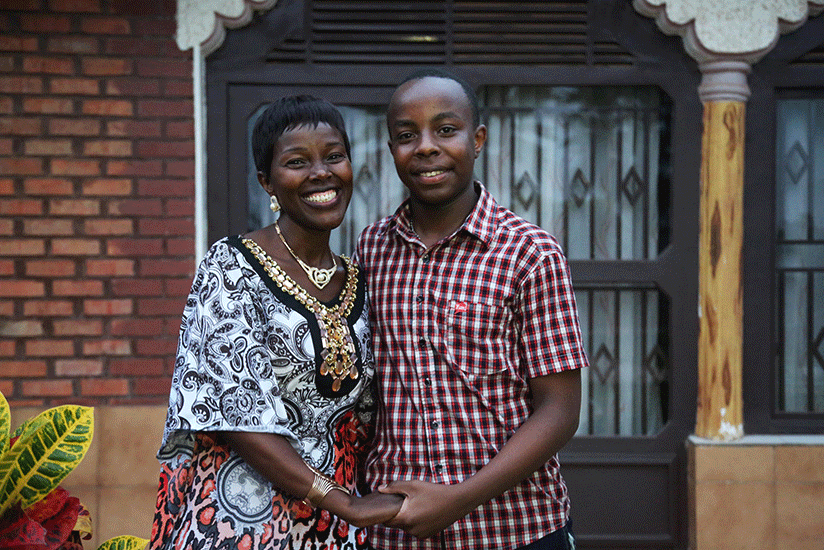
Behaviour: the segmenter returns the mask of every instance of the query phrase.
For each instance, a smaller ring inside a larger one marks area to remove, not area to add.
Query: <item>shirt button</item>
[[[425,253],[421,258],[424,263],[429,262],[430,258],[430,254],[429,253]]]
[[[435,471],[440,474],[443,470],[443,465],[439,464],[438,464],[436,465],[435,466]]]
[[[418,342],[420,347],[425,347],[427,343],[426,338],[422,338],[424,337],[420,338]]]
[[[430,387],[432,385],[431,378],[429,377],[425,377],[424,380],[424,384],[428,387]]]
[[[415,299],[417,303],[422,303],[424,301],[424,297],[420,295],[418,297],[417,295]]]
[[[435,420],[431,422],[431,426],[433,429],[437,429],[439,426],[440,425],[438,421],[436,420]]]

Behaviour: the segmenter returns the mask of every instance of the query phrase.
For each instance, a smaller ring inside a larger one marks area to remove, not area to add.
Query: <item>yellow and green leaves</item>
[[[0,393],[0,458],[4,454],[9,447],[10,433],[10,408],[7,401],[2,393]]]
[[[121,535],[108,540],[101,544],[98,548],[98,550],[143,550],[149,542],[149,540],[127,535]]]
[[[80,462],[89,448],[93,435],[93,408],[74,405],[65,405],[46,410],[28,421],[15,431],[15,436],[19,436],[13,446],[8,445],[8,421],[8,405],[4,397],[0,406],[5,412],[0,411],[0,449],[4,449],[0,457],[0,516],[17,501],[24,509],[43,498],[56,487]]]

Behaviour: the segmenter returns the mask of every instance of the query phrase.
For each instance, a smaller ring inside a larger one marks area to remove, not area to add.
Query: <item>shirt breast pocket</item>
[[[492,375],[505,369],[511,346],[509,336],[512,315],[509,309],[503,306],[460,300],[450,300],[447,305],[448,344],[451,357],[457,368],[471,376],[485,376]]]

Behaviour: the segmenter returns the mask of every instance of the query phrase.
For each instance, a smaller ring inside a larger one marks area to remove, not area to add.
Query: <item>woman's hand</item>
[[[403,495],[395,494],[372,493],[362,497],[350,496],[338,490],[331,490],[321,502],[321,507],[325,509],[357,527],[365,527],[390,521],[399,511],[404,500]]]
[[[425,538],[435,535],[474,509],[461,494],[462,488],[460,484],[452,485],[446,485],[414,480],[393,482],[378,489],[381,493],[402,495],[405,497],[399,513],[385,524],[389,526],[399,528],[419,538]]]

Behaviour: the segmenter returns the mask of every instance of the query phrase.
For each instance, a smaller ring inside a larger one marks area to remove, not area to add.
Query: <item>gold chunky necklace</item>
[[[347,261],[347,279],[340,301],[333,307],[327,307],[294,281],[256,242],[250,239],[241,239],[244,244],[256,258],[270,277],[274,281],[286,292],[291,295],[313,313],[319,326],[322,348],[321,355],[320,376],[332,376],[332,391],[338,391],[343,381],[347,376],[353,380],[358,379],[359,373],[355,364],[356,352],[347,320],[350,315],[356,299],[358,269],[351,261]]]
[[[280,229],[277,220],[274,224],[277,233],[283,243],[290,254],[295,259],[311,281],[317,288],[322,290],[331,280],[337,269],[336,256],[332,253],[333,266],[327,269],[319,268],[310,266],[300,259],[285,240]]]

